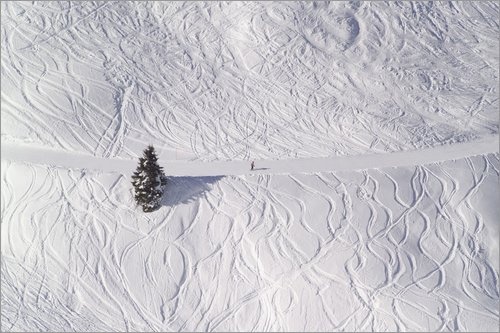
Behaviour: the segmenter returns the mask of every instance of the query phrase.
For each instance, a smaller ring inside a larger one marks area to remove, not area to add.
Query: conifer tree
[[[132,176],[133,181],[132,182],[135,192],[134,196],[137,204],[142,206],[144,212],[150,212],[159,208],[165,185],[166,185],[167,179],[163,172],[163,168],[158,165],[157,161],[158,159],[155,152],[154,147],[150,145],[144,151],[143,157],[139,158],[139,164],[137,169]]]

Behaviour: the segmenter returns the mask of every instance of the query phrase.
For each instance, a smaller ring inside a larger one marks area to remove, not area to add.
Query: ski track
[[[497,208],[500,161],[498,151],[498,2],[207,2],[1,2],[2,53],[1,284],[1,331],[497,331],[500,315]],[[135,206],[129,176],[137,164],[136,158],[147,143],[157,146],[170,181],[161,209],[145,215]],[[255,159],[257,170],[248,171],[250,159]]]

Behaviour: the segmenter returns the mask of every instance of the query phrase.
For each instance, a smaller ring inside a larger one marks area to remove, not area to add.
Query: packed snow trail
[[[158,149],[160,162],[165,168],[166,174],[174,176],[207,176],[240,175],[251,173],[265,174],[308,173],[336,171],[346,171],[407,166],[426,164],[498,152],[499,144],[498,135],[493,135],[474,142],[461,143],[411,151],[397,152],[385,154],[370,154],[355,156],[348,156],[275,160],[256,160],[256,168],[250,172],[250,161],[224,161],[210,162],[168,161],[162,158],[161,149]],[[2,143],[2,160],[15,161],[77,169],[88,169],[129,174],[137,167],[137,160],[110,158],[101,158],[81,153],[33,147],[18,144]]]

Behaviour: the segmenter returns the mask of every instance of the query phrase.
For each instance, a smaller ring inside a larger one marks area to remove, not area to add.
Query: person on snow
[[[255,164],[255,163],[253,160],[251,163],[251,170],[254,170]]]

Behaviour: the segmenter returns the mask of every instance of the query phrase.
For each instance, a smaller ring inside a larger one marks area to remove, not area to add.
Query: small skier
[[[251,170],[254,170],[255,164],[255,163],[253,160],[251,163]]]

